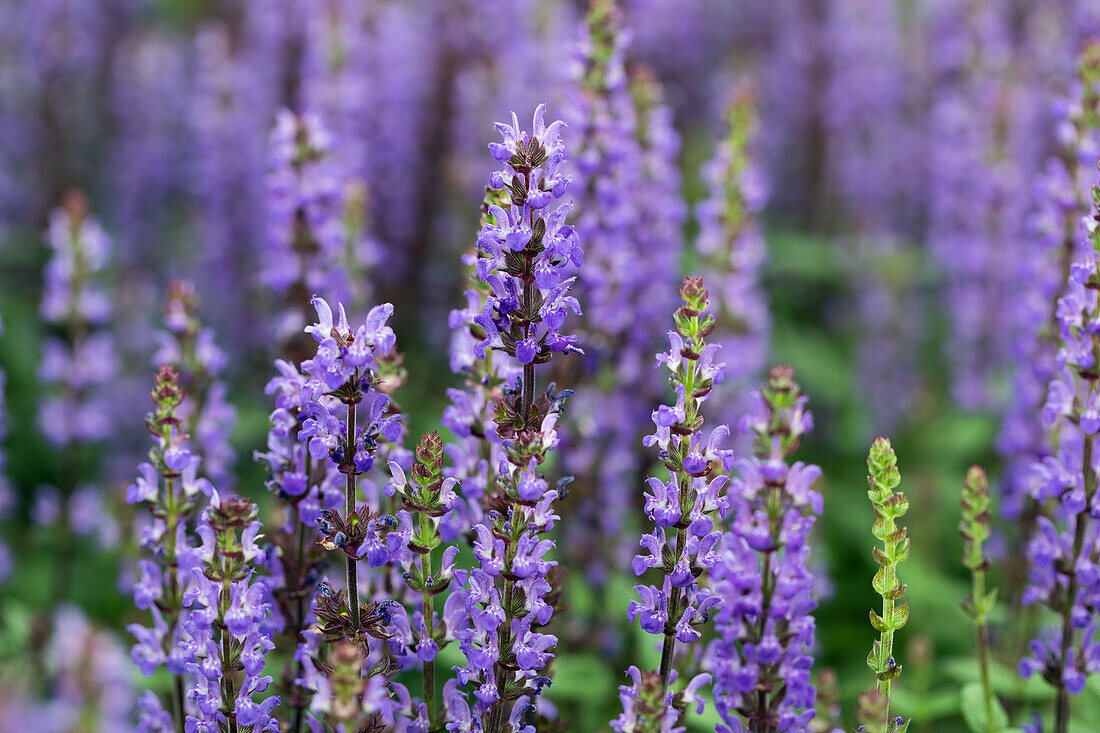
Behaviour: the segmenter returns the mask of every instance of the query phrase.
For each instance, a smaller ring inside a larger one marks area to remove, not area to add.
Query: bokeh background
[[[538,101],[566,119],[577,94],[585,3],[548,0],[7,0],[0,8],[0,362],[5,373],[6,487],[0,507],[5,553],[0,591],[0,707],[31,704],[84,710],[80,728],[44,721],[42,730],[96,730],[107,700],[129,701],[142,681],[129,666],[124,625],[138,616],[128,590],[135,554],[123,495],[147,444],[143,421],[168,282],[189,278],[228,361],[223,374],[238,418],[232,436],[236,490],[265,504],[264,472],[251,458],[266,437],[277,303],[260,273],[269,265],[271,133],[281,108],[318,113],[332,132],[334,154],[361,185],[367,249],[360,284],[373,302],[391,301],[409,380],[399,397],[414,436],[436,428],[454,377],[448,365],[447,311],[462,304],[461,256],[475,235],[495,122],[516,111],[523,122]],[[911,503],[912,559],[904,570],[913,612],[900,641],[905,671],[894,698],[917,732],[965,730],[961,686],[976,678],[972,628],[956,604],[969,588],[957,530],[959,485],[970,463],[984,464],[999,487],[1010,459],[998,438],[1012,404],[1021,275],[1035,249],[1039,187],[1048,159],[1062,149],[1065,100],[1076,87],[1078,57],[1100,27],[1100,6],[1086,0],[622,0],[626,69],[650,83],[671,124],[672,184],[684,206],[682,223],[656,244],[679,268],[651,284],[653,298],[667,302],[682,274],[709,274],[696,246],[698,204],[708,193],[699,171],[724,136],[730,101],[750,98],[758,121],[749,151],[769,194],[759,217],[768,250],[761,281],[770,315],[768,355],[795,367],[817,421],[799,456],[822,465],[826,511],[819,525],[816,551],[822,577],[817,666],[836,672],[843,718],[850,723],[856,695],[868,686],[872,562],[864,462],[868,443],[878,433],[892,436]],[[40,428],[39,409],[50,390],[42,370],[44,346],[57,330],[41,317],[49,216],[76,190],[110,242],[100,279],[110,302],[117,375],[103,389],[104,435],[63,456]],[[571,568],[572,631],[563,633],[552,697],[579,731],[601,730],[617,712],[616,689],[629,656],[652,653],[638,629],[624,624],[632,577],[623,565],[594,587],[584,567]],[[998,651],[995,682],[1015,722],[1051,698],[1040,683],[1026,684],[1014,673],[1029,628],[1006,570],[1020,545],[1010,522],[999,532],[997,581],[1006,587],[994,631]],[[84,654],[100,661],[99,681],[71,680],[64,661]],[[1079,701],[1080,720],[1100,721],[1100,688],[1093,682]],[[56,487],[93,487],[65,509]],[[641,528],[640,486],[624,534]],[[595,629],[610,628],[615,640],[592,642]]]

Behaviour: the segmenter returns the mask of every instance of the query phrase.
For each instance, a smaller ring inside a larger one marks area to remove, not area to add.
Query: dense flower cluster
[[[271,537],[273,548],[264,557],[275,608],[274,624],[283,633],[295,662],[285,670],[283,684],[285,704],[296,711],[296,730],[309,702],[306,659],[309,654],[304,633],[315,621],[315,595],[325,567],[323,552],[317,542],[317,527],[324,511],[339,506],[343,499],[340,472],[328,461],[313,461],[309,451],[309,441],[303,442],[297,437],[302,425],[300,413],[308,393],[305,389],[308,380],[293,364],[280,359],[274,364],[279,373],[267,383],[266,392],[275,395],[275,408],[269,418],[271,423],[265,452],[256,451],[255,458],[266,466],[268,473],[266,486],[280,501],[284,508],[283,522],[275,527]]]
[[[1029,489],[1034,480],[1033,465],[1051,456],[1056,446],[1052,440],[1054,426],[1035,420],[1035,410],[1045,402],[1048,383],[1055,377],[1055,355],[1059,346],[1056,311],[1059,297],[1065,289],[1066,265],[1084,257],[1086,246],[1080,224],[1087,211],[1090,174],[1100,153],[1100,46],[1092,45],[1081,57],[1077,81],[1071,96],[1056,105],[1059,152],[1049,158],[1037,182],[1037,208],[1030,223],[1033,256],[1020,260],[1015,276],[1023,292],[1015,311],[1013,399],[1006,412],[997,446],[1010,462],[1005,476],[1002,509],[1008,518],[1019,518],[1025,511]]]
[[[1096,409],[1098,392],[1094,376],[1100,347],[1100,306],[1097,295],[1100,285],[1097,261],[1100,256],[1100,185],[1093,188],[1094,214],[1087,219],[1089,245],[1073,265],[1065,293],[1058,301],[1057,314],[1062,345],[1057,352],[1057,367],[1041,414],[1048,425],[1061,420],[1055,454],[1035,463],[1031,498],[1051,509],[1052,517],[1040,516],[1036,521],[1036,531],[1028,544],[1029,583],[1022,600],[1026,604],[1042,603],[1061,618],[1060,627],[1042,633],[1030,645],[1031,654],[1019,663],[1024,677],[1039,674],[1058,690],[1056,719],[1069,721],[1069,696],[1082,692],[1089,675],[1099,672],[1100,639],[1095,638],[1100,619],[1100,574],[1096,566],[1098,530],[1096,522],[1097,457],[1094,451],[1095,436],[1100,427]]]
[[[145,420],[154,442],[149,454],[150,461],[139,466],[140,475],[127,490],[126,499],[130,504],[142,504],[150,511],[151,519],[140,531],[140,543],[147,557],[139,562],[140,578],[134,587],[135,606],[151,613],[153,624],[149,627],[133,624],[127,628],[137,641],[132,650],[133,661],[145,676],[151,676],[162,664],[175,678],[169,714],[164,712],[155,696],[142,703],[150,715],[159,718],[167,716],[182,724],[184,710],[183,687],[187,667],[189,636],[185,627],[188,611],[184,606],[184,594],[191,586],[191,576],[196,560],[189,538],[188,520],[204,499],[215,495],[213,485],[199,475],[200,457],[193,454],[182,431],[184,425],[177,411],[184,399],[177,372],[166,364],[157,373],[152,392],[154,409]]]
[[[715,703],[728,731],[756,730],[803,731],[814,714],[815,690],[810,678],[815,625],[810,612],[817,606],[813,594],[814,577],[808,567],[809,533],[823,509],[822,496],[812,487],[822,472],[817,466],[788,462],[804,434],[812,428],[812,416],[805,408],[806,399],[788,367],[776,366],[770,371],[767,385],[753,395],[753,406],[744,421],[755,437],[753,456],[737,460],[737,474],[730,486],[723,516],[730,526],[717,551],[717,561],[712,570],[715,593],[722,601],[715,623],[720,636],[709,648],[709,666],[714,673]]]
[[[114,428],[109,390],[118,370],[116,344],[107,326],[111,313],[111,305],[106,293],[98,279],[107,265],[110,255],[110,242],[106,233],[88,212],[86,199],[81,194],[71,193],[63,206],[52,213],[46,239],[51,251],[51,259],[45,271],[41,313],[44,320],[56,328],[59,334],[44,345],[39,377],[53,392],[40,409],[38,424],[52,446],[59,447],[101,441],[111,436]]]
[[[220,733],[224,730],[279,731],[278,723],[270,714],[280,699],[272,695],[258,702],[254,696],[264,694],[272,679],[263,675],[265,656],[274,646],[271,637],[269,592],[264,579],[254,578],[255,566],[264,552],[255,544],[262,524],[256,520],[257,508],[247,499],[219,499],[216,491],[197,528],[202,545],[188,550],[194,555],[182,566],[190,569],[192,579],[182,601],[189,611],[180,624],[185,639],[185,665],[193,684],[186,696],[197,712],[188,714],[186,729],[189,733]]]
[[[445,447],[452,464],[447,472],[461,483],[460,499],[444,519],[441,528],[445,540],[450,541],[483,520],[482,500],[488,488],[494,485],[497,467],[504,458],[503,443],[498,434],[492,410],[493,404],[502,397],[502,388],[516,388],[523,367],[504,353],[488,351],[480,358],[474,350],[484,332],[473,320],[483,312],[492,289],[474,273],[474,265],[478,259],[476,248],[462,256],[468,282],[465,308],[452,310],[448,322],[452,330],[449,350],[451,370],[464,376],[464,389],[448,388],[449,405],[443,410],[442,425],[453,433],[455,439]],[[489,187],[486,192],[482,208],[482,227],[490,223],[489,207],[507,205],[509,193]]]
[[[708,196],[695,207],[699,225],[697,249],[707,260],[708,270],[716,274],[708,280],[714,295],[716,330],[712,340],[721,346],[725,365],[725,378],[714,399],[717,419],[735,425],[745,411],[747,386],[761,374],[767,358],[769,321],[766,301],[760,285],[761,271],[766,259],[766,247],[756,219],[765,204],[767,192],[762,173],[752,160],[752,149],[757,123],[750,97],[741,94],[729,107],[727,136],[718,146],[715,157],[702,168],[701,177],[707,184]]]
[[[269,143],[269,170],[267,178],[268,228],[266,266],[262,274],[264,282],[290,305],[277,327],[276,335],[281,341],[300,334],[308,321],[302,307],[308,294],[319,293],[349,306],[363,301],[364,270],[374,256],[374,243],[362,233],[365,191],[354,185],[335,156],[335,145],[319,117],[313,114],[296,115],[286,109],[279,111]]]
[[[715,548],[723,535],[714,523],[720,511],[728,507],[725,491],[730,479],[726,474],[732,467],[733,453],[721,447],[730,429],[721,424],[704,437],[700,407],[723,378],[723,364],[716,360],[718,345],[706,343],[705,338],[715,328],[708,293],[699,278],[688,277],[680,287],[681,307],[673,314],[677,330],[669,332],[669,352],[657,354],[657,366],[665,365],[677,397],[675,405],[663,405],[651,414],[657,431],[644,439],[645,446],[658,446],[660,461],[668,471],[668,479],[648,478],[650,492],[645,495],[645,512],[655,525],[652,532],[643,535],[640,544],[644,551],[636,555],[631,566],[638,577],[655,568],[662,576],[661,585],[641,584],[634,586],[639,599],[631,601],[626,615],[631,622],[638,618],[643,631],[663,637],[659,684],[664,691],[671,689],[676,641],[685,646],[701,638],[700,628],[720,601],[707,587],[703,574],[710,577],[719,558]],[[616,724],[621,727],[640,712],[626,705],[628,698],[624,697],[624,712]],[[701,684],[697,679],[689,687]]]
[[[536,108],[531,131],[522,131],[514,115],[512,126],[497,124],[504,142],[490,144],[490,154],[505,167],[490,174],[489,188],[509,191],[508,209],[492,203],[479,236],[475,274],[490,287],[482,313],[473,318],[485,337],[474,348],[480,359],[488,345],[513,357],[524,367],[520,383],[505,392],[492,410],[504,457],[495,468],[497,478],[482,500],[487,512],[474,529],[474,555],[480,566],[454,575],[461,588],[464,618],[448,621],[467,661],[458,671],[458,683],[473,692],[473,703],[452,703],[466,720],[480,719],[483,729],[498,733],[507,719],[514,730],[549,680],[540,674],[552,657],[557,638],[542,631],[552,618],[557,600],[552,569],[557,563],[547,558],[554,541],[540,536],[555,528],[554,503],[560,493],[539,472],[539,467],[558,444],[557,421],[569,392],[555,392],[553,386],[535,396],[535,365],[548,362],[553,353],[579,352],[576,336],[563,333],[567,312],[581,313],[578,302],[568,292],[576,277],[566,277],[565,270],[581,266],[581,249],[573,228],[564,222],[569,206],[548,207],[563,196],[570,179],[561,171],[568,155],[560,136],[561,122],[544,125],[544,105]]]

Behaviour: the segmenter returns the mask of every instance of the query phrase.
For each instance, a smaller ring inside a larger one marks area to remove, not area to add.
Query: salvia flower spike
[[[754,455],[738,461],[723,517],[729,528],[719,546],[713,588],[722,602],[715,621],[719,636],[708,649],[708,665],[714,674],[715,706],[730,731],[747,730],[791,733],[804,730],[814,716],[815,691],[810,674],[814,643],[814,576],[808,567],[810,534],[816,517],[823,512],[823,497],[813,487],[822,472],[817,466],[788,462],[804,434],[812,428],[812,416],[791,367],[780,365],[771,368],[767,384],[751,397],[752,408],[742,425],[754,435]]]
[[[649,718],[653,723],[667,715],[679,716],[679,695],[673,691],[676,644],[688,645],[701,637],[701,628],[718,602],[701,577],[712,572],[717,556],[714,550],[722,534],[715,527],[715,518],[725,503],[726,472],[732,467],[732,453],[720,446],[729,433],[727,426],[718,426],[704,439],[701,406],[723,375],[723,365],[716,360],[717,346],[705,342],[714,325],[707,291],[699,277],[686,277],[680,288],[681,305],[674,314],[675,331],[669,332],[669,352],[657,354],[657,365],[669,369],[669,381],[677,396],[675,405],[663,405],[651,414],[656,432],[642,440],[646,446],[658,446],[660,459],[668,473],[668,479],[649,478],[650,492],[645,495],[645,511],[655,527],[639,542],[644,551],[634,557],[633,570],[639,577],[654,568],[663,576],[659,585],[639,584],[634,587],[638,598],[631,601],[626,612],[629,622],[638,619],[644,631],[662,637],[661,663],[656,677],[664,707],[658,718]],[[619,731],[630,730],[631,721],[643,712],[633,704],[647,698],[623,695],[624,712],[611,726]],[[711,675],[703,673],[687,683],[690,690],[709,681]],[[635,691],[646,687],[636,682]]]
[[[700,175],[707,185],[707,197],[696,206],[700,227],[696,245],[707,262],[707,269],[719,281],[715,306],[716,328],[713,340],[722,345],[726,363],[726,379],[712,405],[719,410],[720,419],[731,421],[745,411],[748,388],[758,380],[766,365],[769,321],[767,304],[760,280],[768,250],[757,218],[768,197],[763,172],[754,163],[754,145],[758,126],[752,96],[741,92],[728,108],[728,134],[719,144],[715,157],[703,166]]]
[[[1095,599],[1100,591],[1100,574],[1097,570],[1096,498],[1098,481],[1095,442],[1100,426],[1097,409],[1100,392],[1096,371],[1100,349],[1100,277],[1096,264],[1100,251],[1100,185],[1092,188],[1094,212],[1086,221],[1089,245],[1071,268],[1065,294],[1059,299],[1057,313],[1062,347],[1058,352],[1055,378],[1051,381],[1042,414],[1048,425],[1062,422],[1057,432],[1059,444],[1056,454],[1035,463],[1035,475],[1042,479],[1032,483],[1032,498],[1051,508],[1053,517],[1040,516],[1028,546],[1029,582],[1022,599],[1025,604],[1041,602],[1057,615],[1059,629],[1043,631],[1030,645],[1031,655],[1020,661],[1020,672],[1025,678],[1040,673],[1056,690],[1054,733],[1066,733],[1069,729],[1071,697],[1083,691],[1089,675],[1096,673],[1100,641],[1096,639],[1097,607]]]
[[[879,567],[873,579],[873,589],[882,597],[882,613],[870,612],[871,624],[880,634],[867,658],[867,662],[877,679],[877,693],[882,699],[886,722],[884,733],[902,733],[908,726],[908,722],[901,719],[891,720],[889,714],[891,683],[900,673],[902,668],[894,657],[894,633],[904,627],[908,619],[908,604],[904,599],[906,587],[900,583],[897,574],[898,566],[908,558],[910,544],[906,529],[897,525],[897,520],[907,512],[909,504],[905,494],[896,490],[901,481],[895,453],[888,439],[880,437],[872,444],[868,459],[868,496],[873,507],[874,519],[872,533],[882,546],[873,548],[874,560]]]
[[[183,603],[184,592],[190,584],[188,521],[201,500],[212,495],[213,487],[199,472],[201,459],[190,451],[178,412],[184,397],[177,371],[166,364],[157,371],[152,394],[154,409],[146,418],[146,426],[153,438],[148,461],[139,466],[139,476],[127,490],[127,503],[145,505],[152,518],[141,532],[139,541],[147,557],[139,562],[140,578],[134,589],[136,607],[152,613],[153,623],[151,629],[134,623],[127,628],[137,641],[132,650],[134,663],[144,675],[150,676],[163,664],[173,676],[172,717],[178,730],[182,729],[184,716],[184,689],[187,637],[184,629],[188,612]]]
[[[219,377],[228,362],[227,356],[216,344],[213,329],[203,327],[199,317],[199,302],[193,284],[186,281],[176,281],[170,284],[164,317],[165,330],[157,334],[161,345],[154,358],[154,364],[170,364],[178,370],[180,383],[187,397],[180,406],[180,416],[183,420],[183,432],[189,435],[192,451],[201,458],[202,475],[223,491],[231,488],[235,455],[228,440],[236,421],[236,411],[227,401],[228,387]]]
[[[203,543],[198,548],[188,548],[188,567],[193,577],[182,602],[190,610],[183,623],[188,640],[186,668],[191,677],[192,687],[187,696],[194,706],[194,712],[188,715],[186,730],[190,733],[279,733],[279,724],[271,714],[280,699],[272,695],[258,702],[255,698],[267,690],[273,678],[263,675],[266,654],[274,647],[272,640],[270,592],[265,579],[255,576],[255,569],[264,552],[256,543],[262,537],[256,507],[247,499],[234,498],[220,499],[215,492],[196,530]]]
[[[481,719],[485,731],[497,733],[527,717],[548,680],[544,670],[552,658],[557,637],[543,632],[559,602],[553,569],[558,563],[546,557],[555,543],[545,536],[558,518],[553,509],[561,486],[550,486],[538,468],[558,445],[557,420],[571,391],[535,390],[535,366],[549,362],[553,354],[581,353],[576,336],[563,331],[568,313],[580,314],[579,302],[568,292],[576,277],[566,275],[566,269],[580,267],[582,253],[573,228],[565,223],[569,205],[550,206],[564,195],[570,179],[561,171],[568,154],[560,136],[563,123],[544,124],[545,105],[535,110],[531,131],[522,130],[515,115],[511,125],[496,124],[504,141],[490,145],[490,153],[502,167],[490,175],[489,188],[504,191],[506,199],[490,202],[478,237],[475,276],[488,286],[483,311],[472,319],[482,337],[473,350],[478,359],[485,358],[489,346],[522,364],[521,381],[508,383],[491,411],[503,457],[495,467],[496,481],[483,498],[483,520],[474,526],[474,554],[480,565],[458,577],[464,604],[462,613],[449,616],[467,663],[458,669],[458,683],[474,690],[472,707],[461,697],[448,705],[449,714]]]
[[[343,305],[338,304],[336,317],[325,299],[314,296],[313,303],[319,320],[305,329],[317,342],[316,355],[301,365],[309,379],[303,389],[308,397],[300,410],[302,425],[297,440],[307,444],[313,461],[328,460],[345,478],[344,512],[332,511],[321,529],[326,538],[326,549],[341,549],[345,556],[345,589],[349,613],[347,630],[352,639],[362,632],[356,564],[360,549],[370,546],[364,541],[370,517],[370,508],[357,506],[356,477],[370,470],[381,444],[397,440],[401,432],[400,417],[380,388],[394,363],[395,334],[386,323],[393,311],[392,305],[386,304],[373,307],[363,324],[353,330],[348,322]],[[357,424],[357,410],[362,403],[366,417],[365,426]]]

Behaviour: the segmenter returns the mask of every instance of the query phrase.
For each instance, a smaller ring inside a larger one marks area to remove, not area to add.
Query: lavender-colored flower
[[[568,155],[559,135],[563,123],[544,124],[544,106],[537,107],[531,132],[521,130],[514,114],[512,126],[497,124],[504,142],[490,144],[490,153],[504,167],[490,175],[490,189],[504,189],[509,199],[505,205],[492,203],[478,239],[475,275],[488,286],[483,311],[472,319],[481,331],[473,352],[481,359],[489,346],[516,358],[524,366],[520,384],[506,390],[491,412],[505,457],[494,468],[497,478],[481,502],[490,509],[476,526],[474,554],[481,566],[455,573],[463,601],[447,621],[467,661],[458,671],[458,683],[473,694],[470,712],[489,731],[501,731],[505,722],[522,714],[549,680],[539,674],[552,657],[557,638],[541,631],[551,620],[556,600],[551,570],[557,562],[546,558],[554,543],[539,536],[551,530],[557,517],[552,506],[560,493],[540,476],[537,468],[558,445],[557,422],[568,392],[555,392],[553,385],[536,397],[535,366],[549,361],[554,353],[578,352],[577,337],[563,332],[566,312],[580,313],[579,303],[567,292],[575,278],[566,276],[566,269],[580,266],[581,250],[572,227],[564,223],[568,204],[551,210],[549,205],[563,196],[570,179],[561,171]],[[517,701],[511,691],[523,691]]]
[[[619,9],[612,2],[594,2],[588,10],[574,64],[574,84],[568,118],[580,141],[570,166],[578,196],[572,221],[589,254],[578,296],[587,306],[579,325],[588,353],[583,363],[587,375],[572,404],[566,430],[570,443],[563,471],[575,477],[576,521],[565,526],[565,548],[570,564],[584,565],[592,582],[603,585],[611,569],[626,563],[633,550],[622,525],[632,510],[636,486],[642,471],[636,446],[647,415],[661,394],[663,382],[648,365],[669,312],[674,306],[674,287],[683,238],[681,231],[685,210],[679,191],[680,178],[676,162],[680,143],[656,82],[642,68],[627,73],[625,58],[631,35],[622,25]],[[596,634],[605,625],[594,619],[585,625]]]
[[[754,456],[739,460],[724,516],[730,525],[717,553],[714,589],[722,604],[715,624],[720,635],[708,649],[708,664],[715,680],[715,704],[729,731],[741,731],[742,720],[749,730],[770,725],[781,731],[802,731],[814,714],[814,688],[810,679],[815,626],[810,613],[817,605],[812,595],[814,578],[807,566],[809,551],[807,540],[815,518],[822,513],[822,496],[811,487],[822,472],[815,466],[787,462],[803,434],[812,428],[812,419],[790,368],[778,366],[771,370],[767,385],[753,396],[753,407],[744,422],[755,436]]]
[[[1100,309],[1096,287],[1100,279],[1096,263],[1100,252],[1100,186],[1093,186],[1094,214],[1086,220],[1090,245],[1073,264],[1064,295],[1058,301],[1057,315],[1062,345],[1057,352],[1055,376],[1050,385],[1043,418],[1048,425],[1060,423],[1055,454],[1035,463],[1031,495],[1042,506],[1050,507],[1052,517],[1040,517],[1028,545],[1029,581],[1022,599],[1026,605],[1039,603],[1053,611],[1060,620],[1060,628],[1044,631],[1030,644],[1031,654],[1020,662],[1020,673],[1026,678],[1038,673],[1056,689],[1056,730],[1066,730],[1070,713],[1070,696],[1081,693],[1089,675],[1100,672],[1100,639],[1095,638],[1100,619],[1100,573],[1095,563],[1100,530],[1093,519],[1096,515],[1097,459],[1093,446],[1100,423],[1095,418],[1097,388],[1093,376],[1100,347]]]
[[[346,172],[346,166],[335,157],[338,150],[318,115],[280,110],[269,142],[267,188],[267,256],[261,278],[285,303],[285,311],[278,318],[276,337],[280,342],[293,342],[293,336],[301,336],[308,319],[304,294],[318,293],[349,306],[365,302],[365,270],[374,256],[374,243],[362,233],[362,184],[356,186]]]
[[[110,302],[97,280],[107,265],[110,254],[110,242],[105,232],[88,213],[86,201],[82,195],[73,192],[63,205],[52,214],[46,240],[51,250],[51,258],[46,268],[41,313],[44,320],[58,328],[66,337],[47,340],[44,346],[40,372],[40,380],[50,388],[51,394],[40,406],[39,425],[51,445],[58,447],[102,441],[111,436],[114,427],[109,390],[118,368],[113,338],[105,327],[110,315]]]
[[[366,637],[386,638],[394,614],[388,601],[361,606],[358,565],[360,557],[383,565],[389,555],[375,552],[382,537],[393,552],[402,535],[391,531],[395,526],[357,498],[359,476],[370,471],[384,445],[396,443],[403,433],[399,415],[385,393],[401,385],[400,355],[396,354],[394,331],[386,324],[394,308],[389,304],[373,307],[362,325],[352,330],[341,304],[336,318],[325,300],[315,296],[313,300],[319,320],[305,329],[316,341],[316,355],[302,364],[305,382],[290,368],[284,368],[284,385],[279,399],[298,411],[276,419],[306,449],[304,457],[334,476],[344,475],[343,510],[323,508],[316,519],[323,548],[344,554],[345,576],[344,590],[335,594],[325,582],[321,584],[314,611],[325,641],[345,640],[361,646],[365,656],[370,653]],[[313,478],[307,471],[294,470],[294,475],[284,474],[280,489],[292,496],[302,496]],[[288,458],[298,461],[302,455],[290,449]],[[357,414],[366,416],[361,427]],[[299,519],[305,520],[299,504]],[[304,623],[299,613],[296,624]]]
[[[1032,467],[1053,455],[1057,448],[1055,427],[1061,419],[1035,421],[1036,410],[1046,403],[1057,412],[1064,411],[1054,406],[1072,395],[1068,393],[1056,400],[1047,401],[1047,388],[1055,374],[1055,354],[1059,345],[1056,310],[1058,298],[1064,290],[1067,264],[1082,259],[1088,252],[1079,223],[1086,214],[1089,173],[1100,153],[1100,45],[1093,45],[1081,56],[1077,82],[1070,97],[1055,105],[1058,118],[1056,129],[1060,150],[1048,160],[1035,185],[1036,209],[1029,223],[1032,253],[1019,261],[1015,274],[1017,290],[1012,357],[1014,364],[1012,400],[1006,412],[998,439],[998,448],[1008,461],[1001,500],[1006,517],[1021,519],[1027,504],[1030,485],[1037,479]]]
[[[138,694],[134,687],[125,650],[114,633],[93,624],[80,608],[65,604],[54,610],[51,620],[51,633],[40,652],[38,668],[48,684],[48,699],[36,699],[32,693],[9,683],[0,704],[0,725],[5,730],[32,730],[47,733],[68,733],[79,728],[126,733],[141,731],[170,733],[173,729],[169,720],[166,727],[163,715],[150,716],[144,712],[159,707],[159,703],[142,703],[143,715],[138,727],[133,726],[133,715],[138,703]]]
[[[176,367],[186,398],[180,405],[178,411],[182,431],[189,436],[192,452],[200,458],[204,476],[224,491],[232,486],[235,455],[228,439],[236,421],[236,411],[227,401],[227,385],[218,378],[227,363],[227,357],[215,343],[213,330],[203,327],[198,317],[197,297],[192,283],[180,281],[170,284],[164,319],[165,330],[158,334],[160,347],[154,357],[154,364],[170,364]]]
[[[663,638],[660,670],[656,681],[662,701],[671,691],[677,642],[684,646],[701,638],[700,629],[720,600],[707,588],[702,576],[711,573],[718,558],[715,548],[722,535],[714,524],[719,512],[727,507],[725,492],[734,455],[721,446],[730,430],[721,424],[704,437],[700,408],[723,378],[723,365],[714,359],[719,346],[705,342],[714,325],[708,294],[700,278],[688,277],[680,288],[681,306],[674,315],[677,330],[669,332],[669,352],[657,354],[657,364],[669,370],[669,381],[678,396],[675,405],[661,405],[651,416],[657,431],[643,440],[645,446],[656,446],[670,478],[649,478],[650,493],[645,494],[645,512],[655,525],[653,531],[641,537],[642,552],[634,557],[633,570],[638,577],[655,568],[663,577],[660,585],[636,584],[637,599],[630,602],[626,616],[631,623],[637,618],[644,631]],[[624,718],[631,712],[624,707]]]
[[[155,410],[146,417],[146,424],[154,440],[149,462],[139,466],[140,475],[127,490],[128,503],[146,505],[151,517],[140,537],[142,547],[150,558],[139,561],[139,578],[134,586],[135,606],[151,612],[153,624],[150,628],[134,623],[127,628],[137,642],[132,648],[132,659],[144,676],[151,676],[162,664],[176,677],[171,702],[167,707],[177,727],[183,724],[184,710],[183,690],[187,649],[191,636],[186,626],[189,615],[184,602],[185,592],[191,592],[191,571],[198,560],[188,540],[188,520],[203,496],[215,495],[212,484],[197,475],[201,459],[192,453],[180,429],[181,421],[177,411],[184,398],[177,373],[171,366],[162,366],[157,375],[152,393]]]
[[[187,716],[187,731],[235,730],[239,726],[255,731],[279,731],[278,721],[270,715],[279,700],[273,695],[258,703],[254,697],[265,692],[272,678],[262,676],[265,655],[274,647],[271,637],[269,591],[264,580],[254,578],[254,568],[263,553],[254,543],[261,524],[256,520],[257,508],[246,499],[218,499],[216,494],[196,529],[203,545],[192,550],[199,560],[191,566],[192,583],[183,597],[183,603],[190,611],[183,620],[182,629],[187,638],[185,666],[193,682],[187,696],[195,711]]]
[[[725,381],[718,387],[712,405],[720,405],[717,419],[734,425],[744,412],[749,384],[760,376],[767,358],[769,318],[760,279],[766,256],[766,245],[756,219],[763,207],[767,193],[762,172],[754,165],[752,149],[757,123],[750,97],[740,94],[728,110],[728,136],[719,144],[715,157],[704,166],[701,176],[708,186],[708,196],[695,207],[700,230],[695,245],[708,264],[710,289],[714,295],[713,303],[716,326],[711,341],[721,346],[725,370]]]

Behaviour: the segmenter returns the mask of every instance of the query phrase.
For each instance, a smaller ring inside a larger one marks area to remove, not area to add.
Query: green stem
[[[884,588],[891,589],[883,597],[883,612],[882,617],[888,624],[892,624],[895,608],[895,602],[889,593],[897,586],[896,569],[894,563],[888,563],[884,566],[885,580]],[[881,666],[885,667],[892,655],[893,645],[893,629],[889,628],[881,633],[880,652],[880,658]],[[890,707],[891,679],[887,678],[879,680],[878,689],[884,700],[885,722],[884,733],[890,733],[890,720],[889,711]]]
[[[430,551],[421,555],[421,566],[423,582],[422,599],[424,620],[427,637],[434,639],[434,607],[430,590],[427,585],[428,579],[432,577],[432,560]],[[435,667],[434,659],[424,662],[424,697],[427,709],[430,730],[434,728],[436,716],[435,701]],[[427,537],[432,528],[431,519],[426,512],[420,512],[420,519],[421,536]]]
[[[185,717],[184,705],[185,695],[184,685],[182,676],[178,675],[173,675],[172,711],[173,721],[173,725],[176,733],[184,733],[185,729],[184,725]]]
[[[169,607],[166,612],[167,620],[167,632],[165,638],[166,645],[174,645],[180,612],[180,592],[178,574],[176,539],[179,522],[183,519],[177,511],[174,478],[165,477],[166,528],[164,536],[166,569],[169,592]],[[184,733],[185,726],[184,691],[183,679],[181,675],[173,675],[174,679],[172,694],[172,713],[174,728],[177,733]]]
[[[238,726],[235,710],[235,701],[236,695],[233,675],[234,671],[231,635],[226,627],[224,619],[231,597],[231,576],[232,570],[227,559],[222,560],[222,596],[219,602],[218,625],[221,637],[221,654],[223,701],[223,711],[228,721],[228,733],[238,733]]]
[[[982,686],[988,733],[994,733],[994,712],[993,695],[990,677],[990,646],[987,621],[983,613],[976,618],[977,643],[979,655],[980,678]],[[975,604],[981,603],[985,596],[985,572],[981,569],[973,571],[972,599]]]
[[[228,720],[230,733],[238,733],[238,726],[234,706],[236,693],[231,668],[229,664],[232,652],[232,644],[230,634],[226,629],[222,629],[222,646],[224,693],[224,704],[227,710],[226,715]]]
[[[680,609],[679,609],[682,591],[681,587],[673,587],[668,610],[669,617],[665,629],[660,669],[661,688],[667,691],[669,683],[675,648],[675,626],[679,621]],[[675,557],[677,561],[683,553],[684,546],[686,542],[686,530],[682,528],[677,528],[676,552]]]
[[[346,576],[346,587],[348,598],[348,604],[353,628],[357,635],[360,624],[360,613],[357,578],[357,569],[356,560],[345,554]],[[348,455],[344,458],[350,465],[346,472],[345,518],[350,524],[356,511],[356,478],[353,455]],[[355,402],[348,402],[347,409],[347,452],[352,453],[355,447],[356,407]]]

